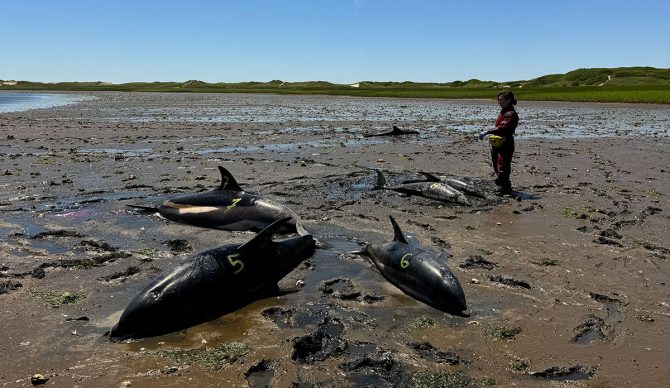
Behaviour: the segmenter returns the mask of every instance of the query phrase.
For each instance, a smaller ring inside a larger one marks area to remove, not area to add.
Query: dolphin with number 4
[[[430,252],[420,247],[409,244],[400,228],[393,217],[389,216],[394,229],[394,239],[384,244],[367,244],[363,250],[355,253],[368,256],[386,279],[408,295],[437,309],[450,314],[465,317],[469,317],[465,296],[459,281],[447,266],[445,262]]]
[[[142,211],[157,212],[162,216],[170,220],[191,225],[222,230],[237,231],[259,231],[276,221],[290,216],[291,221],[282,224],[280,233],[289,233],[296,232],[301,235],[308,234],[298,221],[298,217],[293,211],[282,205],[263,197],[256,193],[247,192],[242,189],[230,172],[222,166],[218,166],[221,176],[221,183],[218,188],[206,192],[176,196],[165,201],[159,207],[152,207],[133,205],[128,206]]]
[[[244,244],[223,245],[188,258],[159,275],[135,296],[123,312],[118,323],[111,330],[109,339],[116,340],[150,337],[180,330],[213,319],[242,307],[252,301],[268,295],[277,295],[279,289],[277,283],[302,262],[314,254],[315,242],[311,235],[297,236],[275,241],[272,237],[290,220],[286,218],[273,223]]]
[[[427,172],[419,171],[418,173],[424,176],[424,179],[410,180],[406,180],[401,183],[406,184],[425,182],[439,182],[447,185],[468,195],[471,195],[480,198],[485,199],[487,198],[486,194],[469,183],[464,181],[464,180],[442,176],[439,177]]]
[[[409,183],[403,183],[402,185],[394,187],[386,186],[386,180],[383,174],[380,170],[375,169],[377,176],[377,182],[372,190],[389,190],[397,192],[406,196],[412,195],[445,202],[456,203],[462,205],[468,206],[472,205],[471,201],[460,191],[440,182],[427,182],[425,181]]]

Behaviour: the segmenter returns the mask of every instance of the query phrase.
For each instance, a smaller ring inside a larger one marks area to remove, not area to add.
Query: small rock
[[[39,374],[34,374],[31,378],[31,384],[34,385],[38,385],[45,384],[49,379],[49,378],[43,375],[38,373]]]

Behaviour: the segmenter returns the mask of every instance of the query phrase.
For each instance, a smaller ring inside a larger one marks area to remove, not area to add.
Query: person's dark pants
[[[492,147],[491,152],[492,162],[494,170],[497,176],[495,182],[503,192],[511,192],[512,188],[510,178],[513,153],[514,153],[514,145],[512,141],[509,145],[507,140],[501,147]]]

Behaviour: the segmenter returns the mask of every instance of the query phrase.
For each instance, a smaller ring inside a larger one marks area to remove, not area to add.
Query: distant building
[[[5,81],[2,81],[0,84],[6,86],[12,86],[17,85],[18,82],[14,80],[9,80]]]

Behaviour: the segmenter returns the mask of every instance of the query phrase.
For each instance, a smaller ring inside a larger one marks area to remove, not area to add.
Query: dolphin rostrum
[[[366,137],[387,136],[396,136],[412,134],[419,134],[419,132],[415,130],[404,130],[394,125],[392,130],[387,132],[375,134],[365,134],[362,136]]]
[[[381,170],[375,169],[377,176],[377,181],[374,190],[380,190],[384,189],[397,192],[407,196],[412,195],[445,202],[455,203],[467,206],[472,205],[471,201],[461,192],[448,185],[438,182],[429,182],[425,181],[408,183],[395,187],[386,186],[386,180]]]
[[[278,288],[277,282],[314,253],[315,242],[311,235],[298,236],[276,241],[271,238],[290,220],[286,217],[273,223],[244,244],[224,245],[190,257],[159,275],[141,291],[136,295],[123,312],[118,323],[112,329],[109,337],[113,340],[149,337],[177,331],[213,319],[242,307],[254,300],[268,295],[277,294]]]
[[[437,309],[454,315],[467,317],[469,314],[464,293],[458,280],[445,263],[427,250],[409,244],[400,228],[393,217],[389,216],[394,229],[394,239],[384,244],[367,244],[361,252],[355,252],[368,256],[386,279],[410,296]]]
[[[307,233],[298,221],[298,217],[293,211],[278,203],[262,197],[258,194],[244,191],[229,171],[218,165],[222,180],[218,188],[206,192],[176,196],[165,201],[158,208],[133,205],[127,206],[145,211],[156,211],[162,216],[170,220],[191,225],[230,231],[260,231],[277,220],[287,217],[293,219],[281,226],[280,233],[297,232],[302,235]]]

